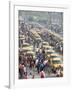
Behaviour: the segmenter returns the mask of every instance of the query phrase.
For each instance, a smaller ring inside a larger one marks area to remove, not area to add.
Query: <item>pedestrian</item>
[[[46,76],[45,77],[45,72],[43,70],[38,74],[40,74],[40,78],[45,78]]]
[[[25,65],[24,67],[24,73],[28,72],[27,71],[27,69]]]
[[[23,70],[24,66],[25,65],[19,64],[19,75],[20,77],[18,78],[22,79],[24,74],[24,68]]]
[[[34,76],[33,74],[32,79],[34,79],[35,75]]]
[[[56,72],[56,76],[59,77],[60,77],[60,72],[61,72],[59,68],[57,68]]]
[[[26,71],[24,74],[24,79],[28,79],[28,76]]]
[[[43,63],[45,60],[45,55],[46,57],[45,50],[43,47],[42,51],[43,59]]]

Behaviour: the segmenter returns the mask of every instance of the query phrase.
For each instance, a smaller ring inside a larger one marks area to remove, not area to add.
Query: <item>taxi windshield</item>
[[[59,60],[53,60],[52,63],[55,64],[60,64],[63,63]]]

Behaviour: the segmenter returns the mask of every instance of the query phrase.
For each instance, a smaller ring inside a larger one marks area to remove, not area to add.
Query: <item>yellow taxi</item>
[[[32,51],[33,50],[33,46],[27,43],[24,43],[22,47],[22,50],[26,51],[30,51],[31,50]]]
[[[63,62],[61,58],[56,58],[58,57],[54,58],[53,58],[51,62],[51,65],[55,68],[59,68],[59,67],[63,68]]]
[[[27,54],[30,55],[34,58],[32,59],[35,59],[35,52],[33,51],[27,51],[26,55]]]

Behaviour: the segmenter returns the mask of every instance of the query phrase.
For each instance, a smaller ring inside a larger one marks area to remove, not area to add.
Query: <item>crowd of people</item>
[[[35,48],[40,48],[41,46],[41,42],[44,41],[48,42],[50,46],[54,47],[54,50],[57,52],[61,52],[62,55],[63,53],[63,44],[62,40],[60,40],[57,36],[52,33],[50,33],[50,32],[54,32],[53,31],[58,34],[60,35],[64,34],[62,32],[62,26],[54,25],[51,24],[51,30],[49,31],[48,28],[48,22],[47,25],[47,31],[45,32],[46,27],[45,29],[44,25],[45,24],[41,25],[42,21],[43,21],[43,24],[44,22],[44,20],[42,20],[41,19],[41,23],[39,19],[39,22],[35,22],[31,21],[29,23],[29,20],[25,21],[26,20],[22,21],[24,20],[19,20],[19,35],[24,36],[23,38],[21,37],[19,37],[19,48],[21,48],[24,42],[26,42],[30,44],[31,45],[33,45],[35,51]],[[39,49],[35,56],[36,56],[35,60],[32,55],[28,55],[25,53],[19,52],[19,79],[26,79],[30,78],[34,79],[36,76],[34,72],[35,71],[31,72],[31,70],[36,69],[37,75],[41,78],[45,78],[46,76],[46,72],[48,72],[48,74],[54,74],[54,76],[62,76],[61,68],[60,67],[58,68],[53,68],[50,63],[50,57],[47,58],[46,55],[46,53],[44,49]],[[34,28],[36,28],[36,30],[39,29],[39,31],[37,32],[41,38],[43,40],[39,40],[41,39],[37,37],[35,40],[35,35],[33,38],[31,31],[29,30],[33,29],[35,32]],[[43,32],[42,30],[43,28]]]
[[[27,72],[28,67],[30,71],[31,69],[33,68],[37,68],[37,71],[39,75],[39,72],[41,77],[44,77],[42,76],[41,75],[45,74],[43,73],[45,72],[43,70],[45,66],[43,63],[45,59],[45,54],[44,56],[45,52],[43,50],[41,53],[41,50],[40,53],[37,53],[36,57],[37,55],[36,61],[35,59],[34,61],[32,56],[20,55],[19,58],[19,78],[25,78],[25,79],[29,77],[27,76],[29,72],[28,70]],[[33,73],[32,77],[33,79],[35,75]],[[32,73],[30,72],[30,76]],[[45,77],[45,75],[44,76]]]
[[[36,70],[38,77],[42,78],[46,78],[46,74],[47,71],[48,73],[47,74],[51,74],[50,73],[55,76],[59,77],[62,76],[61,68],[53,68],[50,64],[50,60],[49,59],[47,60],[45,51],[43,50],[45,49],[41,50],[41,49],[37,52],[36,57],[35,61],[32,56],[25,55],[23,54],[22,56],[22,53],[19,57],[19,79],[26,79],[30,78],[34,79],[36,77],[35,72],[36,71],[30,72],[35,69],[36,69]]]

